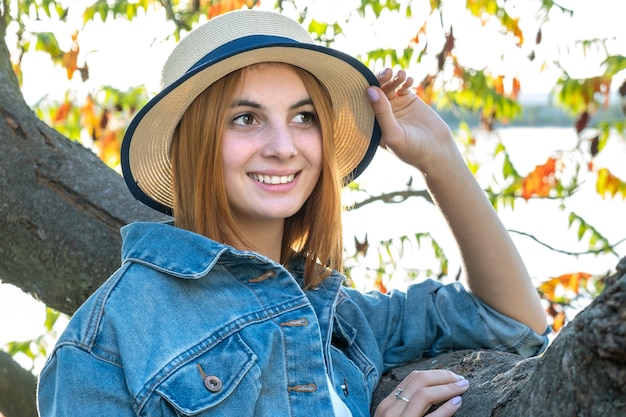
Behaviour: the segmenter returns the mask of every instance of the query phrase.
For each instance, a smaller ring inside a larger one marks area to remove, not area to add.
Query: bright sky
[[[174,44],[162,38],[169,31],[164,27],[162,14],[153,13],[143,19],[132,22],[123,21],[91,22],[79,36],[81,52],[86,54],[90,70],[90,82],[82,84],[78,76],[71,83],[71,87],[81,96],[98,84],[109,84],[121,89],[145,83],[149,91],[158,91],[161,66]],[[576,12],[573,18],[551,17],[552,21],[544,27],[544,41],[555,40],[551,48],[542,50],[537,58],[536,63],[553,58],[573,48],[575,39],[617,37],[620,41],[608,42],[612,53],[626,55],[626,26],[623,22],[623,0],[597,0],[593,1],[561,0],[562,6],[575,8]],[[43,332],[44,309],[17,288],[0,284],[0,346],[11,340],[24,340],[39,336]],[[415,22],[402,27],[388,25],[389,17],[384,17],[373,28],[364,23],[355,23],[346,30],[347,39],[338,43],[337,48],[357,55],[373,47],[397,44],[398,39],[404,40],[412,38],[424,14],[414,7]],[[61,100],[67,87],[63,69],[51,67],[48,56],[30,53],[23,61],[24,79],[23,92],[28,103],[34,103],[47,95]],[[503,41],[494,36],[480,35],[479,27],[462,16],[454,16],[459,56],[465,62],[478,68],[494,61],[489,52],[504,49]],[[556,76],[553,67],[546,68],[542,77],[537,76],[536,68],[522,61],[521,57],[529,52],[525,50],[520,52],[519,63],[512,68],[500,68],[501,73],[521,77],[523,90],[528,93],[547,93]],[[561,62],[575,78],[601,74],[597,51],[590,51],[584,56],[578,52],[569,52],[569,57]],[[515,224],[517,217],[505,212],[500,213],[509,228],[541,232],[546,226],[541,220],[552,222],[557,220],[545,218],[541,206],[533,206],[530,214],[524,219],[535,218],[533,224]],[[332,10],[335,16],[346,16],[360,3],[356,0],[322,0],[313,5],[321,10]],[[556,256],[529,244],[527,240],[515,238],[519,246],[530,257],[550,256],[550,264],[559,267],[572,260],[565,257],[561,263]],[[371,185],[388,172],[387,156],[382,155],[361,180]],[[68,42],[75,27],[69,24],[54,29],[60,42]],[[507,142],[513,155],[522,154],[527,141],[512,139]],[[346,220],[346,228],[359,231],[364,217],[355,216]],[[623,213],[623,205],[616,204],[607,207],[606,218],[614,218]],[[27,29],[35,31],[51,30],[44,21],[34,23]],[[558,146],[553,142],[532,145],[535,153],[542,154],[541,147]],[[450,7],[462,7],[466,0],[451,0],[444,2]],[[626,229],[617,227],[612,230],[616,236],[626,237]],[[429,41],[434,48],[442,40],[434,35]],[[426,223],[443,225],[440,219],[423,219]],[[615,148],[614,155],[626,155],[626,148]],[[371,242],[376,241],[377,235],[376,230],[369,235]],[[6,40],[11,47],[11,26]],[[569,143],[577,139],[571,136],[563,139]],[[420,210],[419,202],[408,210]],[[541,161],[529,160],[530,168]],[[546,138],[560,133],[547,131]],[[271,7],[273,2],[264,0],[263,5]],[[529,14],[529,10],[520,10],[521,14]],[[364,211],[365,219],[372,214]],[[67,49],[69,44],[61,44],[62,48]],[[386,218],[397,218],[392,214]],[[419,69],[415,69],[417,79]],[[541,271],[530,271],[537,274]]]
[[[478,68],[490,65],[503,74],[521,78],[524,93],[547,93],[557,77],[556,68],[548,65],[539,76],[538,66],[560,55],[562,64],[574,78],[600,74],[600,52],[592,49],[585,54],[573,50],[575,40],[591,38],[616,38],[620,41],[609,41],[610,53],[626,55],[626,26],[621,13],[614,12],[625,8],[620,0],[598,0],[591,2],[572,0],[564,0],[558,3],[575,9],[573,18],[554,13],[543,29],[544,46],[550,44],[550,48],[540,48],[535,62],[529,64],[525,58],[530,51],[527,47],[517,51],[511,49],[506,39],[493,35],[493,31],[483,31],[477,20],[468,18],[466,12],[459,14],[456,10],[462,10],[466,0],[449,0],[444,2],[445,23],[454,25],[459,58],[468,65]],[[123,20],[102,22],[94,19],[80,34],[78,40],[90,69],[90,81],[83,83],[77,78],[70,84],[76,91],[82,92],[101,84],[110,84],[122,89],[144,83],[151,92],[159,89],[160,68],[174,44],[172,40],[165,40],[164,36],[171,31],[171,24],[165,23],[162,10],[132,22]],[[413,37],[428,13],[427,2],[413,2],[413,19],[407,19],[404,26],[390,15],[384,15],[373,26],[370,19],[351,18],[349,26],[345,28],[345,38],[339,40],[334,47],[356,55],[377,47],[402,46]],[[62,98],[66,88],[64,70],[58,67],[51,67],[49,58],[42,53],[28,55],[23,64],[25,78],[23,91],[28,102],[34,103],[46,95]],[[356,0],[316,0],[310,8],[311,15],[323,16],[325,11],[333,10],[329,21],[350,15],[360,2]],[[522,0],[514,12],[521,16],[522,28],[531,39],[536,32],[534,10],[523,6],[537,2]],[[72,32],[83,22],[77,14],[68,24],[53,28],[63,49],[68,50]],[[432,31],[428,41],[433,50],[441,49],[443,34]],[[35,31],[48,31],[52,29],[47,21],[32,22],[28,29]],[[421,68],[429,69],[434,63],[425,61],[411,73],[419,80],[423,74]],[[495,51],[502,52],[513,65],[504,67]],[[77,3],[69,10],[79,11],[84,3],[78,0],[68,0],[68,4]],[[263,8],[271,9],[274,2],[262,2]],[[46,77],[41,76],[41,68],[48,68]],[[438,25],[434,20],[430,26],[434,28]],[[50,82],[57,77],[61,82]]]

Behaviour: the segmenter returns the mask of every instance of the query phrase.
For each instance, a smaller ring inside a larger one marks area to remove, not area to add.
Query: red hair
[[[222,155],[222,140],[231,100],[240,82],[243,69],[227,75],[210,86],[195,99],[184,114],[173,135],[171,151],[174,185],[174,205],[173,210],[176,226],[204,235],[216,241],[231,244],[235,241],[246,243],[238,229],[228,202],[224,183]],[[307,287],[318,285],[329,275],[329,268],[342,271],[342,256],[343,248],[341,214],[341,186],[334,149],[334,129],[332,105],[329,95],[316,78],[303,69],[292,67],[299,76],[311,98],[317,114],[322,138],[322,168],[317,184],[308,199],[297,213],[285,220],[280,263],[287,265],[297,257],[305,257],[305,283]]]

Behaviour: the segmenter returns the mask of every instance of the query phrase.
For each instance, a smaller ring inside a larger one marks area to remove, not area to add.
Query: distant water
[[[584,236],[580,243],[577,238],[577,227],[568,228],[568,216],[571,211],[582,217],[612,243],[626,238],[626,223],[623,219],[626,212],[626,201],[620,197],[603,199],[595,193],[595,179],[593,175],[583,175],[580,190],[564,202],[565,210],[561,206],[561,200],[516,200],[514,209],[500,207],[499,214],[506,228],[528,233],[551,247],[570,252],[583,252],[588,250],[588,236]],[[362,267],[352,270],[356,278],[375,275],[367,271],[378,268],[379,260],[375,247],[378,242],[406,235],[412,237],[417,232],[430,232],[445,251],[450,260],[450,275],[456,274],[460,267],[460,261],[454,240],[438,210],[421,198],[412,198],[401,204],[383,204],[379,202],[345,214],[344,219],[344,237],[349,254],[354,252],[354,236],[362,242],[366,233],[370,246],[367,258],[361,260]],[[588,142],[580,142],[573,128],[547,127],[543,128],[505,128],[493,133],[476,135],[475,157],[484,161],[478,175],[479,181],[483,187],[501,173],[501,160],[493,158],[493,150],[499,139],[504,144],[519,175],[527,175],[537,165],[544,164],[549,156],[563,155],[566,170],[571,168],[573,161],[584,162],[583,155],[588,156]],[[580,271],[602,274],[614,267],[619,259],[612,255],[596,255],[569,256],[555,252],[522,235],[511,234],[533,278],[539,281],[566,273]],[[372,164],[358,180],[360,186],[375,195],[394,190],[406,190],[410,177],[412,189],[423,189],[424,184],[418,171],[402,163],[387,151],[379,150]],[[607,167],[619,178],[626,180],[626,140],[617,134],[609,138],[606,149],[594,160],[594,167]],[[421,250],[411,251],[405,247],[406,256],[391,284],[402,288],[407,282],[402,273],[412,269],[421,270],[438,267],[428,243],[423,243]],[[617,247],[618,254],[626,256],[626,242]],[[344,201],[362,200],[363,196],[348,195]],[[371,284],[371,279],[358,283],[364,288]],[[578,147],[584,149],[585,153],[573,151]]]

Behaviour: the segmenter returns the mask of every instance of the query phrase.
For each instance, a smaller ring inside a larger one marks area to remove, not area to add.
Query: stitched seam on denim
[[[94,303],[95,308],[93,308],[89,317],[85,335],[85,340],[84,349],[90,351],[95,342],[100,324],[103,316],[105,304],[113,290],[117,285],[129,267],[129,265],[122,265],[104,284],[101,292],[97,297]]]

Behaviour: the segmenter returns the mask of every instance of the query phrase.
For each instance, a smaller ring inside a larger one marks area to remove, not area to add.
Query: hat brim
[[[258,42],[249,40],[241,43],[240,47],[225,48],[224,52],[200,61],[192,68],[149,101],[135,116],[125,133],[121,153],[121,166],[128,188],[137,199],[150,207],[168,215],[172,214],[173,196],[172,169],[170,159],[170,149],[173,133],[184,113],[196,97],[209,86],[221,78],[239,69],[262,62],[276,62],[290,64],[308,71],[322,83],[329,93],[332,102],[334,115],[334,148],[339,166],[339,173],[346,184],[358,177],[369,164],[374,156],[380,140],[380,130],[373,111],[366,95],[367,86],[378,85],[376,77],[364,64],[352,57],[339,51],[313,44],[305,44],[285,39],[283,43],[272,40],[268,44],[267,40]]]

